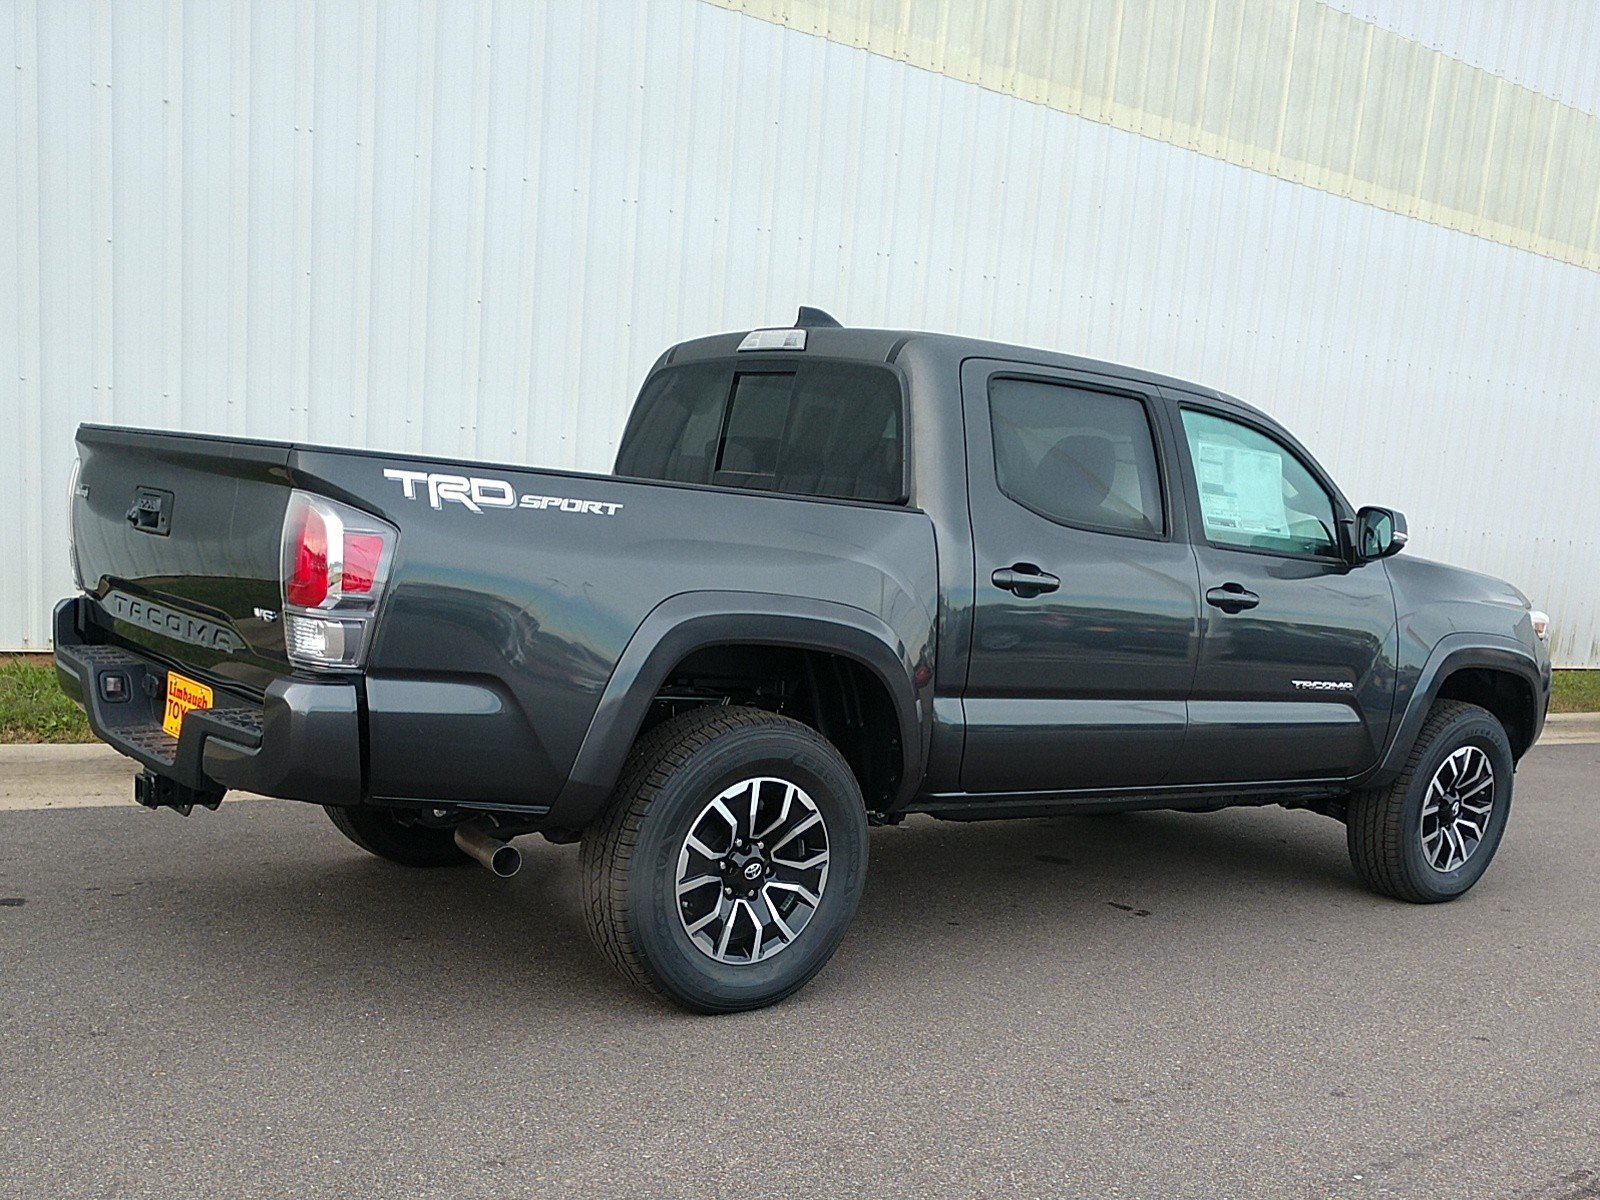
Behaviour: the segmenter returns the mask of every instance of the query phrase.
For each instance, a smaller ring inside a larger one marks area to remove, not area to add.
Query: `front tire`
[[[864,805],[856,780],[837,750],[814,730],[786,717],[750,707],[703,707],[668,721],[648,733],[633,749],[608,810],[583,838],[582,852],[587,926],[605,957],[629,979],[693,1011],[712,1014],[748,1010],[775,1003],[805,985],[831,958],[856,910],[865,877],[868,837]]]
[[[1355,871],[1373,891],[1412,903],[1436,903],[1454,899],[1469,890],[1486,871],[1503,836],[1512,799],[1514,761],[1505,729],[1493,715],[1477,705],[1445,700],[1432,706],[1400,776],[1388,787],[1358,793],[1351,801],[1347,818],[1347,843]]]
[[[371,854],[405,866],[427,868],[462,865],[472,860],[455,845],[452,829],[413,823],[402,823],[392,811],[381,808],[324,805],[324,809],[335,826],[351,841]]]

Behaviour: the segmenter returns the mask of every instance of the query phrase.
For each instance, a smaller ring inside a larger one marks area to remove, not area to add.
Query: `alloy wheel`
[[[1420,829],[1424,857],[1435,871],[1447,873],[1460,869],[1476,852],[1488,831],[1496,796],[1494,769],[1487,754],[1476,745],[1467,745],[1452,752],[1439,767],[1429,785],[1421,810]]]
[[[701,952],[721,963],[752,964],[771,958],[794,943],[819,907],[828,877],[829,847],[826,823],[814,800],[797,784],[774,777],[753,777],[723,790],[700,811],[685,838],[677,861],[676,900],[683,929]]]

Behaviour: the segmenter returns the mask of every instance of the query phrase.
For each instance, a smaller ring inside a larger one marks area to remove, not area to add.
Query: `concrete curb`
[[[105,745],[97,742],[85,743],[53,744],[0,744],[0,765],[80,762],[93,764],[114,761],[132,762]]]
[[[1600,742],[1600,713],[1577,713],[1573,714],[1553,714],[1548,717],[1538,745],[1583,744]]]
[[[58,809],[133,805],[132,780],[138,765],[104,744],[53,744],[0,745],[0,811]],[[228,799],[259,799],[242,793],[229,793]]]

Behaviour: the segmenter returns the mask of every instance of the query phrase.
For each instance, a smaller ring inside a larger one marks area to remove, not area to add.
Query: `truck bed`
[[[215,753],[180,746],[160,731],[159,716],[120,710],[122,734],[165,760],[192,759],[197,771],[248,755],[250,739],[214,727],[269,722],[288,688],[347,694],[359,733],[358,797],[538,808],[553,805],[564,787],[629,642],[664,601],[701,594],[797,597],[858,612],[889,630],[908,663],[930,655],[937,601],[933,530],[926,514],[896,504],[840,501],[283,443],[84,426],[77,436],[81,462],[74,512],[77,561],[86,596],[58,619],[58,640],[99,649],[79,654],[134,654],[153,674],[172,668],[218,690],[217,715],[193,722],[196,737],[217,742]],[[298,671],[285,655],[279,556],[291,490],[333,498],[391,523],[400,533],[365,670],[342,675]]]

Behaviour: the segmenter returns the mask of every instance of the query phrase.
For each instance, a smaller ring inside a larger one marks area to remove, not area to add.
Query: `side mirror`
[[[1358,562],[1384,558],[1399,552],[1407,543],[1407,526],[1403,514],[1390,509],[1369,506],[1361,508],[1357,514],[1355,534],[1355,557]]]

